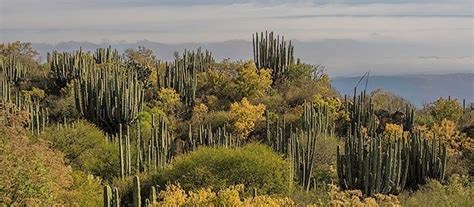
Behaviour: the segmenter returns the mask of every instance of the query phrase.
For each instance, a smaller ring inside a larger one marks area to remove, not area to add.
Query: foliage
[[[43,134],[39,135],[40,138],[52,142],[51,147],[62,151],[65,155],[67,163],[71,165],[75,169],[83,171],[106,179],[110,179],[117,175],[117,170],[119,164],[117,154],[117,148],[113,143],[109,143],[106,139],[103,132],[93,125],[85,121],[79,121],[73,125],[60,128],[61,133],[58,133],[58,127],[48,127]]]
[[[402,111],[409,102],[403,98],[391,92],[383,90],[384,89],[376,89],[370,93],[370,96],[372,100],[373,106],[375,110],[386,110],[391,113],[393,113],[397,111]]]
[[[402,138],[406,141],[408,138],[408,132],[404,132],[402,126],[397,124],[387,123],[385,126],[383,134],[384,138],[391,140],[394,140]]]
[[[337,97],[324,97],[320,94],[315,94],[314,97],[313,102],[317,105],[321,107],[327,107],[329,111],[330,115],[329,116],[333,117],[337,120],[343,120],[347,121],[349,120],[349,116],[348,112],[344,108],[342,101]]]
[[[168,112],[172,112],[178,106],[180,102],[180,96],[174,89],[170,88],[161,88],[158,93],[158,96],[159,104],[161,107],[163,109]]]
[[[317,188],[326,190],[327,185],[336,181],[337,179],[336,168],[336,164],[337,156],[336,154],[337,146],[342,143],[337,137],[331,136],[321,136],[323,137],[318,137],[316,147],[316,152],[315,159],[313,177],[316,181]]]
[[[0,56],[8,57],[9,56],[15,56],[16,58],[20,58],[21,63],[26,66],[29,67],[35,66],[37,65],[36,60],[38,53],[34,48],[33,50],[31,43],[16,41],[17,42],[7,43],[0,43]]]
[[[156,62],[156,56],[152,53],[154,53],[153,50],[150,49],[143,46],[138,46],[138,49],[136,50],[132,48],[129,48],[124,51],[124,55],[126,59],[135,61],[145,66],[151,66],[151,64]]]
[[[72,185],[68,188],[68,192],[63,197],[61,203],[69,205],[88,206],[100,206],[102,202],[102,193],[103,193],[102,189],[101,180],[98,178],[80,171],[72,171],[71,175],[73,180]]]
[[[446,99],[440,98],[434,102],[429,105],[428,108],[432,117],[433,117],[436,122],[440,122],[445,119],[455,122],[459,121],[463,113],[463,109],[460,103],[455,99]]]
[[[432,128],[432,132],[435,136],[437,138],[441,139],[448,147],[450,153],[461,153],[464,151],[470,151],[474,150],[474,142],[473,138],[468,137],[464,134],[460,132],[457,128],[456,124],[452,121],[445,119],[444,118],[441,122],[437,123],[436,122]]]
[[[416,126],[416,130],[422,134],[425,137],[429,139],[435,138],[437,139],[441,139],[442,142],[448,146],[448,150],[449,154],[461,154],[465,152],[474,150],[474,140],[458,130],[456,124],[452,121],[445,119],[440,122],[435,124],[430,128],[424,125]]]
[[[401,206],[399,201],[397,197],[393,195],[389,195],[377,194],[372,197],[368,197],[364,198],[360,190],[352,190],[340,191],[336,185],[330,185],[330,190],[328,193],[330,197],[330,202],[326,205],[331,206],[380,206],[378,205],[387,206]]]
[[[166,181],[180,183],[185,190],[193,190],[201,188],[213,187],[218,189],[227,187],[236,183],[243,184],[250,190],[256,188],[263,194],[288,194],[292,189],[292,181],[290,180],[290,164],[269,148],[259,144],[250,144],[242,148],[233,149],[219,148],[201,148],[188,154],[176,158],[172,165],[164,174]],[[251,193],[246,190],[246,194]]]
[[[22,127],[25,122],[26,117],[21,115],[21,112],[16,112],[1,119],[8,118],[8,123],[1,123],[0,128],[0,170],[0,202],[9,205],[50,205],[56,202],[66,193],[68,188],[71,184],[72,180],[69,174],[70,170],[64,163],[64,158],[63,153],[49,149],[47,141],[39,140],[33,141],[26,136],[26,132]]]
[[[45,98],[45,92],[41,89],[34,87],[30,90],[26,90],[22,91],[23,95],[25,95],[25,97],[28,97],[32,99],[30,100],[36,101],[40,101]]]
[[[292,82],[298,80],[304,79],[309,80],[320,78],[320,76],[324,74],[323,71],[324,67],[320,65],[313,65],[302,63],[298,64],[291,64],[288,69],[286,76],[288,80],[288,81]]]
[[[291,107],[302,105],[305,101],[309,101],[313,100],[315,95],[319,94],[323,97],[336,97],[337,93],[331,86],[331,82],[329,76],[323,73],[317,77],[312,79],[308,79],[288,80],[282,82],[275,87],[282,95],[286,103]]]
[[[236,132],[241,139],[246,139],[249,134],[255,127],[257,122],[264,121],[264,116],[263,116],[265,109],[265,105],[261,104],[255,105],[251,104],[247,99],[248,98],[243,98],[240,103],[235,103],[231,104],[230,109],[230,114],[232,118],[232,122]]]
[[[254,197],[241,198],[244,191],[244,185],[234,185],[215,191],[210,188],[203,188],[187,192],[179,185],[167,185],[166,190],[159,192],[159,197],[160,201],[154,204],[153,206],[293,206],[294,202],[290,199],[285,197],[282,198],[265,195],[257,195]]]
[[[406,192],[399,196],[400,199],[403,206],[474,206],[474,200],[472,199],[474,196],[474,182],[468,178],[469,177],[456,175],[451,177],[446,185],[442,185],[439,181],[431,181],[426,185],[421,187],[421,189],[415,192]]]
[[[50,119],[53,122],[63,122],[64,120],[71,121],[76,120],[80,118],[80,115],[75,106],[74,99],[74,97],[70,94],[67,95],[63,97],[51,95],[47,96],[44,100],[45,105],[48,106],[49,111]]]
[[[237,90],[241,96],[246,97],[259,97],[263,96],[266,91],[271,87],[272,81],[271,70],[262,68],[258,71],[254,63],[249,61],[242,66],[238,71],[239,75],[236,81],[237,83]]]

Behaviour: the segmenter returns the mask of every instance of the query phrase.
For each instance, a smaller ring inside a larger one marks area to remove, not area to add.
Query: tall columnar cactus
[[[20,81],[24,79],[30,70],[20,62],[17,57],[11,55],[6,58],[6,59],[1,61],[0,64],[0,71],[3,75],[4,79],[13,84],[18,85]]]
[[[339,184],[342,189],[361,189],[365,195],[371,195],[379,193],[386,194],[398,194],[407,186],[415,186],[419,184],[423,184],[429,178],[443,180],[446,166],[446,147],[440,144],[436,146],[435,141],[430,146],[427,140],[422,138],[415,134],[407,141],[400,139],[392,141],[378,137],[365,138],[359,130],[353,130],[345,140],[344,147],[344,155],[338,146],[337,152],[337,172],[339,179]]]
[[[213,129],[211,125],[204,126],[202,125],[196,129],[192,129],[189,125],[188,139],[184,143],[184,152],[195,150],[197,147],[202,146],[225,147],[228,148],[238,147],[242,145],[241,141],[238,136],[234,136],[231,132],[230,134],[226,129],[226,125]]]
[[[112,63],[116,63],[121,61],[121,58],[119,53],[116,49],[112,49],[110,45],[108,48],[98,48],[94,54],[93,56],[96,63],[99,64]]]
[[[9,81],[5,80],[0,80],[0,104],[8,104],[6,103],[13,104],[11,110],[19,110],[24,111],[28,113],[28,118],[27,127],[32,134],[39,134],[44,131],[45,127],[49,124],[49,112],[47,108],[41,106],[39,102],[32,99],[29,95],[25,95],[25,94],[18,91],[12,93],[11,89],[11,85]]]
[[[157,63],[158,75],[157,79],[157,83],[158,87],[163,88],[172,88],[180,94],[181,98],[187,106],[193,106],[196,97],[197,83],[197,74],[200,72],[206,71],[211,65],[214,61],[212,53],[208,51],[202,52],[200,48],[196,52],[192,51],[187,51],[185,50],[182,56],[177,55],[173,63],[163,63],[164,69],[161,63]]]
[[[141,207],[141,201],[140,188],[140,184],[139,177],[138,176],[134,176],[133,181],[133,203],[134,207]]]
[[[48,53],[48,63],[50,66],[52,76],[59,87],[64,87],[73,80],[80,77],[84,71],[89,70],[95,66],[95,61],[90,53],[86,53],[81,50],[69,53],[70,52],[63,52],[53,51],[52,53]]]
[[[413,187],[417,184],[424,184],[428,179],[432,179],[445,180],[445,172],[447,164],[447,156],[446,147],[442,144],[441,139],[438,139],[438,143],[436,143],[437,140],[434,136],[431,141],[431,142],[423,138],[419,132],[414,132],[411,139],[409,143],[411,151],[410,158],[410,162],[409,175],[407,181],[408,184]]]
[[[254,61],[258,69],[264,68],[268,68],[273,70],[273,83],[280,79],[284,77],[288,70],[289,66],[295,62],[293,54],[294,52],[294,48],[291,42],[287,43],[284,38],[277,35],[276,38],[273,32],[265,32],[265,35],[262,31],[259,36],[257,32],[253,37],[253,47]]]
[[[313,169],[316,158],[316,151],[317,141],[319,137],[330,136],[334,135],[334,119],[328,112],[328,108],[324,106],[320,106],[310,103],[306,103],[304,106],[304,111],[301,120],[301,124],[300,128],[292,129],[292,127],[287,127],[285,119],[281,121],[277,118],[273,127],[270,121],[270,116],[268,110],[266,113],[267,125],[267,144],[273,148],[276,151],[286,155],[289,160],[293,162],[292,169],[294,175],[298,178],[303,189],[309,191],[313,184],[314,187]]]
[[[113,195],[112,194],[112,190],[110,186],[109,185],[105,185],[104,188],[104,194],[103,192],[104,197],[103,202],[104,200],[104,205],[102,206],[107,207],[112,207],[112,199]]]
[[[113,190],[112,203],[112,207],[120,207],[120,198],[118,188],[114,187]]]
[[[155,204],[157,201],[157,195],[156,188],[153,186],[152,185],[150,191],[149,200],[150,204]]]
[[[379,125],[385,123],[381,123],[377,116],[376,116],[371,97],[366,94],[366,91],[362,91],[358,96],[357,94],[357,90],[358,89],[354,88],[354,94],[352,100],[348,100],[347,95],[345,98],[344,105],[349,115],[350,121],[348,128],[357,129],[364,127],[366,132],[370,136],[374,136],[378,133],[384,132],[382,131],[377,131],[378,128],[384,128],[384,126],[380,127]],[[405,110],[405,115],[402,121],[404,131],[409,131],[413,128],[414,122],[414,110],[411,106],[407,104]]]
[[[123,125],[119,124],[118,141],[119,149],[119,153],[120,171],[120,177],[123,178],[125,177],[125,169],[124,156],[123,145],[122,130],[122,126]]]
[[[129,125],[137,119],[138,113],[142,110],[143,104],[143,98],[144,90],[135,73],[127,70],[119,65],[105,65],[101,70],[93,69],[85,72],[83,77],[74,80],[74,84],[75,104],[77,109],[83,116],[101,126],[110,132],[117,132],[119,124]]]

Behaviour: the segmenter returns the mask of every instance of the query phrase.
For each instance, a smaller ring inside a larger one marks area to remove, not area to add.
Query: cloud
[[[472,69],[472,54],[473,16],[472,12],[474,1],[470,0],[445,1],[439,0],[388,0],[378,1],[360,0],[356,1],[342,0],[337,1],[323,0],[225,0],[217,1],[205,0],[201,1],[185,0],[139,0],[135,1],[115,0],[83,0],[79,1],[67,0],[0,0],[0,41],[23,41],[57,43],[63,41],[117,42],[124,41],[132,42],[146,39],[151,41],[169,43],[196,42],[220,42],[230,40],[250,40],[252,33],[259,31],[272,30],[294,41],[312,42],[336,40],[330,46],[308,50],[304,50],[304,44],[299,46],[299,51],[304,51],[302,55],[316,63],[321,63],[332,66],[342,73],[348,70],[355,73],[375,66],[384,72],[417,70],[422,71],[439,70],[443,67],[464,70]],[[422,58],[425,56],[436,56],[444,58]],[[469,57],[462,60],[455,57]],[[358,45],[361,41],[366,44]]]

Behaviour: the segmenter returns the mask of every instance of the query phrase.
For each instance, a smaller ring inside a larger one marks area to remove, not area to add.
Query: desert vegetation
[[[422,107],[416,107],[403,98],[382,89],[369,93],[356,87],[352,96],[343,96],[331,87],[331,79],[323,66],[308,64],[293,54],[296,49],[290,41],[272,32],[260,32],[253,35],[253,60],[216,60],[211,52],[200,48],[175,53],[174,61],[160,60],[153,51],[144,47],[126,49],[123,54],[111,47],[84,52],[81,48],[71,52],[51,51],[44,63],[37,59],[38,54],[29,43],[20,42],[2,43],[0,47],[0,203],[6,206],[191,206],[465,206],[473,206],[474,146],[474,111],[459,100],[442,97]]]

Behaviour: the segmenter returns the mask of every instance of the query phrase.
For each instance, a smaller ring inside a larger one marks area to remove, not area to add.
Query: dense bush
[[[322,189],[326,189],[327,185],[336,181],[337,180],[336,167],[336,163],[337,157],[336,153],[338,145],[343,144],[338,138],[330,136],[325,137],[320,137],[317,139],[315,160],[314,167],[313,177],[316,181],[316,187]]]
[[[32,140],[27,137],[27,132],[20,126],[24,125],[26,118],[22,112],[4,116],[0,115],[0,120],[6,120],[6,122],[0,121],[0,203],[16,206],[33,206],[42,205],[47,206],[58,202],[65,193],[72,182],[72,178],[69,174],[70,170],[65,164],[64,159],[64,155],[60,152],[52,150],[48,147],[48,143],[42,140]]]
[[[463,114],[463,109],[460,103],[455,99],[446,99],[440,98],[429,105],[428,108],[431,115],[435,120],[435,121],[440,122],[445,119],[455,122],[459,121]]]
[[[447,185],[443,185],[437,181],[432,181],[424,186],[422,186],[420,190],[412,193],[408,192],[401,194],[399,197],[402,202],[403,206],[474,206],[474,184],[468,177],[464,176],[452,176],[449,180]]]
[[[64,127],[60,129],[60,133],[58,133],[58,129],[56,126],[47,128],[43,134],[39,135],[39,138],[47,140],[51,142],[51,147],[60,150],[64,153],[68,163],[75,169],[83,171],[101,177],[105,179],[109,179],[117,175],[117,170],[119,169],[118,154],[118,147],[112,143],[109,143],[106,139],[104,133],[92,124],[85,121],[77,121],[73,127]]]
[[[250,193],[255,187],[263,194],[286,194],[290,193],[293,187],[290,171],[290,163],[286,161],[279,155],[273,152],[270,148],[260,144],[250,144],[242,148],[237,149],[215,148],[202,148],[176,159],[169,169],[165,171],[164,176],[167,181],[180,183],[184,190],[189,190],[211,187],[216,188],[225,188],[231,185],[242,184],[246,185],[246,193]]]
[[[68,191],[63,197],[61,203],[72,206],[98,206],[102,205],[103,201],[103,188],[101,184],[101,180],[98,178],[91,175],[87,175],[87,174],[81,171],[72,171],[71,174],[73,181],[71,186],[67,189]]]
[[[258,193],[254,196],[242,199],[241,195],[244,191],[244,185],[236,185],[225,188],[218,191],[214,191],[210,188],[204,188],[187,192],[180,187],[180,185],[168,185],[165,190],[160,192],[158,198],[161,200],[153,205],[156,206],[272,206],[276,207],[281,206],[291,206],[295,204],[291,199],[287,198],[272,197],[267,195],[259,195]]]

